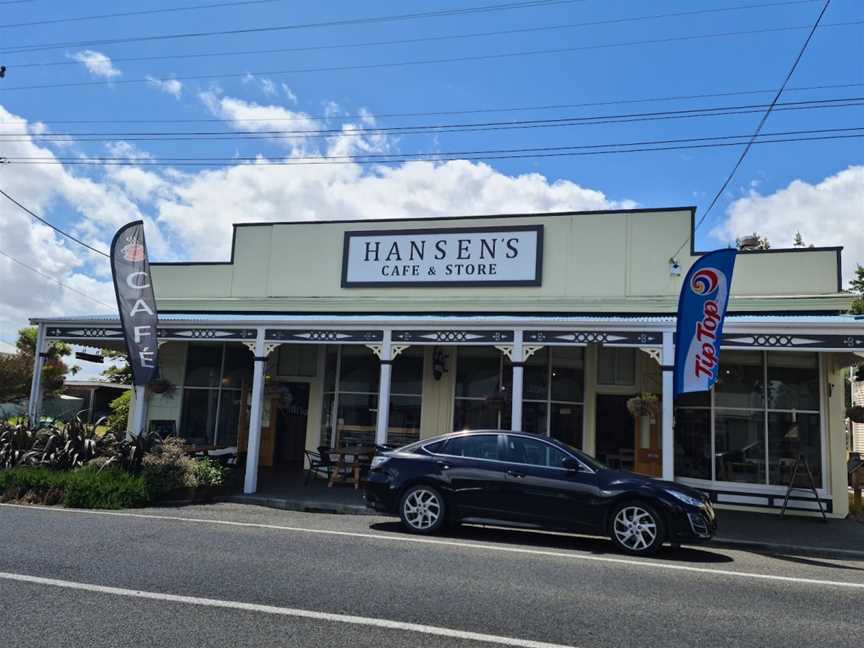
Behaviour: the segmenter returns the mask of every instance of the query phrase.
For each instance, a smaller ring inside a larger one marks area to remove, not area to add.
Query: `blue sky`
[[[778,89],[820,9],[822,1],[740,0],[658,1],[589,0],[443,17],[120,44],[92,44],[104,39],[300,24],[504,4],[499,0],[303,3],[284,1],[19,27],[14,24],[112,12],[214,4],[220,0],[172,0],[109,4],[36,0],[0,6],[0,62],[9,69],[0,83],[1,133],[28,131],[30,142],[6,150],[22,156],[122,156],[126,159],[261,156],[274,161],[288,156],[367,152],[420,153],[596,144],[751,134],[761,114],[494,131],[334,138],[325,142],[227,136],[219,141],[136,141],[130,132],[306,128],[379,127],[598,116],[768,103],[771,92],[699,99],[633,102],[641,99]],[[741,151],[739,147],[616,155],[509,159],[440,168],[398,164],[386,172],[365,165],[236,169],[229,161],[213,168],[10,164],[0,166],[0,186],[62,227],[105,249],[116,226],[132,218],[146,218],[152,258],[227,258],[229,221],[356,217],[452,214],[544,208],[697,205],[701,214]],[[735,235],[756,228],[784,247],[799,229],[807,242],[847,245],[846,273],[864,256],[862,139],[756,145],[697,237],[698,248],[722,247]],[[845,85],[849,87],[787,92],[781,102],[864,97],[864,2],[833,0],[789,87]],[[39,228],[8,203],[0,205],[0,249],[81,291],[111,301],[105,262]],[[95,304],[1,258],[0,267],[40,290],[0,288],[7,315],[0,322],[0,339],[8,339],[27,314],[96,309]],[[864,109],[858,107],[774,112],[764,132],[864,127]],[[457,62],[318,72],[298,70],[492,55],[569,48],[585,49]],[[394,113],[485,110],[601,102],[607,105],[416,117],[387,117]],[[237,51],[321,47],[325,49],[246,55]],[[21,53],[12,49],[71,42],[78,44]],[[358,47],[335,46],[393,40],[416,42]],[[86,134],[107,133],[116,141],[85,142]],[[63,142],[39,134],[78,133]],[[174,56],[168,59],[127,62],[124,58]],[[705,13],[630,20],[634,18],[700,11]],[[114,123],[110,120],[162,120],[152,123]],[[26,88],[80,82],[94,85]]]

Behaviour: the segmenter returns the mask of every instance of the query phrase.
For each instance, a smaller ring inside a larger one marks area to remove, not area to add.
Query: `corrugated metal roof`
[[[323,314],[293,315],[269,314],[235,314],[173,313],[159,315],[160,322],[220,323],[297,323],[346,321],[357,322],[449,322],[460,323],[481,321],[486,322],[511,322],[519,320],[546,321],[553,323],[586,323],[591,322],[668,325],[676,320],[673,316],[617,315],[574,315],[570,316],[537,314],[489,315],[480,314],[462,315],[442,315],[405,314],[397,315],[367,314],[333,315]],[[788,324],[840,324],[844,325],[859,324],[864,328],[864,316],[842,315],[731,315],[726,318],[728,323]],[[42,318],[32,318],[33,323],[120,322],[117,315],[95,314],[97,315]]]

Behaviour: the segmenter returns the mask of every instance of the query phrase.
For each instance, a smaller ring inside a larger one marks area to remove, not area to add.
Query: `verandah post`
[[[524,355],[523,330],[515,330],[511,355],[512,369],[513,373],[512,380],[511,431],[520,431],[522,426],[523,393],[524,371]]]
[[[376,421],[375,444],[380,445],[385,445],[387,441],[387,433],[389,425],[389,409],[392,367],[393,362],[391,329],[384,329],[380,358],[380,373],[378,407]]]
[[[673,330],[664,330],[662,336],[662,352],[661,356],[662,378],[662,412],[661,416],[662,432],[662,476],[664,480],[672,481],[674,477],[674,360]]]
[[[264,379],[264,371],[267,358],[265,351],[265,332],[264,328],[258,328],[255,345],[253,368],[253,378],[252,382],[249,427],[247,438],[247,453],[244,486],[244,494],[254,494],[257,489],[257,483],[261,433],[261,421],[263,401]]]
[[[41,413],[42,399],[42,372],[46,355],[45,347],[46,349],[45,338],[46,330],[44,324],[39,324],[37,328],[37,336],[35,346],[33,375],[31,381],[31,387],[30,396],[28,404],[28,415],[31,421],[35,425],[38,420]]]

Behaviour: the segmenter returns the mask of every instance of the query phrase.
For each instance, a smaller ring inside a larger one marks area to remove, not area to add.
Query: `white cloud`
[[[287,84],[283,83],[282,82],[281,86],[286,97],[292,104],[297,105],[298,103],[298,97]]]
[[[763,195],[752,189],[746,197],[734,201],[727,210],[727,220],[712,231],[711,235],[722,241],[733,241],[737,237],[755,232],[767,237],[773,248],[791,247],[796,231],[800,232],[805,243],[820,246],[843,245],[843,269],[844,283],[851,278],[856,263],[864,263],[864,165],[849,167],[816,183],[797,180],[769,195]]]
[[[174,79],[160,79],[150,75],[146,75],[146,79],[151,86],[158,89],[179,99],[181,95],[183,86],[181,81]]]
[[[121,71],[112,64],[111,58],[100,52],[92,50],[82,50],[67,56],[72,59],[83,64],[92,76],[110,79],[122,75]]]

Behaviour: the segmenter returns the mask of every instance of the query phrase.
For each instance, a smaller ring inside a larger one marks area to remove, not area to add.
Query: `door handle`
[[[448,470],[450,467],[450,465],[443,461],[438,461],[434,462],[443,469],[441,470]]]
[[[508,476],[516,478],[523,478],[525,477],[525,473],[515,472],[517,471],[512,470],[508,470],[507,473]]]

